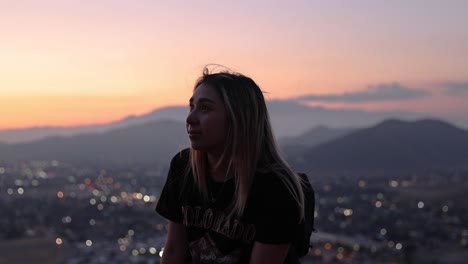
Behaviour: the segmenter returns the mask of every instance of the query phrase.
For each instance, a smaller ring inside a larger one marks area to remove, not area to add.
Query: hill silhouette
[[[359,130],[332,141],[305,150],[298,158],[297,154],[293,159],[302,161],[300,166],[309,169],[327,171],[332,171],[336,170],[347,171],[385,170],[391,171],[400,170],[442,169],[446,168],[463,167],[468,165],[468,132],[443,121],[429,119],[409,122],[391,119],[369,128]]]
[[[85,134],[71,137],[52,137],[28,143],[14,144],[4,144],[0,145],[0,160],[28,160],[32,159],[49,160],[53,159],[67,161],[92,162],[112,162],[141,163],[165,161],[181,148],[189,146],[184,123],[170,120],[162,120],[118,129],[102,133]]]
[[[328,142],[341,137],[352,132],[358,129],[344,128],[331,128],[321,125],[320,125],[313,128],[298,136],[294,137],[284,137],[279,139],[278,143],[283,146],[296,146],[311,147]]]
[[[281,145],[283,150],[291,161],[301,170],[336,171],[352,172],[361,171],[394,171],[448,169],[468,166],[468,132],[443,121],[429,119],[411,122],[390,119],[368,128],[350,131],[342,130],[332,130],[320,127],[295,139],[289,138],[290,145]],[[0,144],[0,161],[31,160],[31,159],[88,162],[108,162],[124,164],[129,163],[166,162],[179,150],[189,145],[184,123],[170,120],[161,120],[117,129],[102,133],[92,133],[69,137],[51,137],[30,143],[10,144]]]
[[[366,127],[391,117],[414,120],[416,118],[421,118],[421,114],[409,112],[395,111],[380,112],[376,111],[371,112],[357,109],[332,109],[320,107],[311,107],[301,104],[294,100],[269,100],[267,103],[275,136],[279,138],[298,135],[303,133],[320,124],[332,127]],[[73,136],[86,133],[102,133],[121,128],[133,126],[155,121],[170,120],[184,122],[187,114],[188,106],[169,106],[156,109],[143,115],[131,116],[105,124],[99,124],[68,127],[37,127],[17,129],[0,130],[0,143],[11,143],[9,144],[30,142],[53,136]]]

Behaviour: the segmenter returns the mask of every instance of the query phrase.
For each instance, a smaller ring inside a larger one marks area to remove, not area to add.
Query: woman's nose
[[[186,121],[187,124],[192,125],[197,123],[198,121],[198,120],[196,116],[195,111],[191,111],[187,116]]]

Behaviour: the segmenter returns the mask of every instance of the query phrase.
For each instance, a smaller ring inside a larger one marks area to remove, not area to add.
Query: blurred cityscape
[[[153,211],[166,177],[168,164],[151,166],[145,165],[103,167],[98,165],[72,164],[54,160],[0,163],[0,263],[158,263],[162,254],[167,229],[166,221]],[[312,247],[301,263],[464,263],[468,256],[468,214],[466,201],[468,186],[468,171],[447,171],[437,173],[400,175],[349,177],[308,175],[316,191],[316,232],[311,236]]]

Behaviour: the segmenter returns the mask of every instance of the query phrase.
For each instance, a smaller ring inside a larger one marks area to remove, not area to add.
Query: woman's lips
[[[197,131],[189,131],[188,134],[190,138],[195,138],[200,136],[201,134],[201,132]]]

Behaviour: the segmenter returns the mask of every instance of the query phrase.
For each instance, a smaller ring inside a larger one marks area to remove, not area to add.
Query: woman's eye
[[[208,111],[211,109],[208,106],[204,105],[189,105],[189,111],[191,112],[195,110],[195,108],[201,111]]]
[[[205,105],[200,105],[199,108],[200,110],[205,111],[206,111],[210,109]]]

